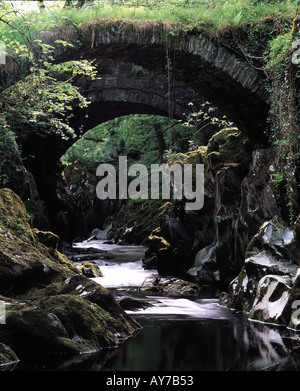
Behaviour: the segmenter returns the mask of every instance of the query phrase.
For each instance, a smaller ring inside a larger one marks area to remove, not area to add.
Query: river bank
[[[114,252],[116,258],[92,260],[100,268],[104,277],[96,277],[91,279],[110,290],[119,304],[128,297],[134,302],[148,303],[150,305],[126,310],[127,314],[134,318],[143,328],[118,349],[109,349],[96,354],[82,355],[72,359],[55,358],[47,356],[37,357],[27,356],[27,360],[15,367],[14,371],[52,371],[71,371],[75,370],[92,371],[255,371],[282,370],[295,371],[300,369],[300,359],[293,347],[293,337],[287,330],[269,325],[249,321],[241,312],[233,311],[221,306],[218,299],[219,292],[207,286],[201,288],[197,294],[189,295],[157,292],[140,288],[147,285],[144,280],[153,279],[154,271],[142,269],[142,259],[137,259],[142,246],[121,246],[105,244],[102,240],[90,242],[76,243],[76,247],[97,249],[105,254]]]

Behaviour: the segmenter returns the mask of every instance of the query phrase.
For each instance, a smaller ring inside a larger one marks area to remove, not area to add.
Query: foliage
[[[0,164],[0,187],[5,187],[10,179],[11,175],[11,171],[15,173],[18,168],[17,165],[18,162],[16,158],[18,158],[18,148],[13,132],[9,128],[6,123],[2,115],[0,115],[0,157],[1,155]]]
[[[88,101],[80,94],[79,89],[73,82],[82,77],[96,78],[96,70],[92,63],[86,60],[65,62],[60,64],[55,64],[52,55],[54,47],[43,43],[37,39],[32,40],[30,35],[22,30],[10,13],[4,12],[0,16],[0,20],[5,27],[1,32],[0,39],[6,43],[7,58],[12,58],[14,62],[19,60],[27,64],[27,72],[22,75],[18,75],[20,80],[16,81],[2,92],[0,96],[0,110],[5,117],[6,123],[17,133],[21,141],[24,130],[33,127],[42,133],[55,132],[63,138],[67,138],[73,136],[73,129],[69,126],[68,121],[73,105],[86,108]],[[14,36],[16,32],[22,36],[24,43],[20,43]],[[68,42],[57,40],[56,45],[71,46]]]
[[[35,35],[40,31],[48,28],[60,26],[67,22],[77,27],[86,21],[107,17],[139,19],[143,20],[150,19],[162,20],[172,22],[178,22],[194,26],[207,26],[212,30],[216,30],[228,25],[236,27],[248,23],[252,24],[262,19],[267,16],[280,17],[292,17],[295,9],[295,0],[289,0],[260,1],[250,0],[162,0],[158,1],[154,0],[106,0],[84,1],[82,2],[74,0],[69,2],[69,6],[65,8],[65,1],[54,1],[56,8],[47,4],[47,8],[49,12],[38,12],[38,6],[36,11],[31,10],[30,14],[24,19],[19,18],[17,22],[21,25],[27,24]],[[28,1],[29,4],[34,2]],[[51,10],[51,18],[49,16]]]
[[[300,38],[298,26],[299,22],[299,8],[293,24],[292,30],[284,33],[271,41],[267,52],[268,60],[266,67],[270,80],[270,86],[272,94],[272,102],[269,117],[270,128],[268,134],[276,153],[277,163],[276,172],[272,175],[272,180],[275,185],[283,187],[285,194],[291,222],[292,222],[299,213],[299,188],[297,176],[300,162],[300,140],[299,136],[300,132],[299,123],[299,65],[292,63],[292,55],[293,53],[292,44],[296,39]]]
[[[193,138],[189,142],[189,150],[195,150],[200,146],[197,142],[197,138],[200,133],[208,126],[212,125],[219,130],[226,127],[232,127],[234,124],[230,121],[224,115],[222,119],[216,116],[211,116],[216,110],[216,108],[211,106],[210,102],[207,101],[201,104],[199,108],[195,108],[192,102],[188,103],[192,110],[186,117],[186,120],[183,124],[183,126],[193,128]]]
[[[267,51],[268,57],[268,61],[265,68],[273,72],[281,71],[282,65],[285,61],[288,54],[290,53],[292,44],[292,35],[290,30],[286,34],[280,35],[269,42]]]
[[[131,115],[123,117],[117,118],[111,121],[99,125],[82,136],[67,152],[62,158],[63,164],[68,165],[80,160],[86,167],[94,172],[97,165],[104,162],[116,162],[120,155],[127,156],[129,161],[138,161],[149,169],[151,164],[159,162],[158,147],[154,132],[154,127],[159,126],[162,130],[167,144],[168,138],[168,133],[170,126],[167,118],[158,116],[142,115]],[[185,127],[176,121],[172,122],[172,137],[173,143],[170,147],[174,152],[187,151],[189,146],[189,140],[194,137],[194,129]],[[203,145],[205,141],[204,137],[201,133],[195,136],[198,144]]]

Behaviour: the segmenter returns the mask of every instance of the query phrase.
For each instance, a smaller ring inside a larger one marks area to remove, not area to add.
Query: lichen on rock
[[[11,189],[0,189],[0,289],[0,293],[5,294],[9,292],[20,292],[40,283],[46,283],[56,279],[66,278],[77,273],[76,267],[62,254],[58,252],[55,248],[47,247],[39,241],[38,237],[27,221],[22,201]]]
[[[80,273],[75,265],[56,249],[59,238],[51,232],[44,232],[32,228],[27,221],[23,204],[20,198],[11,189],[0,189],[0,297],[7,302],[6,311],[6,324],[0,328],[0,341],[11,348],[21,357],[27,350],[36,353],[63,353],[71,355],[76,355],[85,352],[98,351],[104,348],[114,348],[132,335],[140,326],[137,322],[129,317],[117,303],[109,291]]]

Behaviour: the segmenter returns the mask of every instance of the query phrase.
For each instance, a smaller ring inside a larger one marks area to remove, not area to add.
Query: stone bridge
[[[82,124],[88,129],[100,122],[125,114],[144,112],[169,115],[168,92],[167,55],[171,62],[171,84],[173,104],[173,116],[181,119],[188,109],[187,103],[191,101],[198,102],[209,101],[234,122],[244,131],[256,138],[264,132],[267,112],[270,98],[265,86],[264,74],[252,67],[242,52],[206,37],[195,29],[186,31],[182,28],[165,23],[151,21],[147,22],[132,21],[104,20],[99,19],[85,24],[77,30],[71,27],[60,31],[45,31],[44,41],[53,44],[56,39],[65,39],[74,44],[74,49],[56,48],[56,61],[85,58],[97,60],[101,80],[83,83],[82,92],[88,96],[92,103],[89,113],[90,119]]]
[[[193,101],[196,106],[207,100],[217,107],[220,114],[225,115],[231,120],[255,142],[263,140],[270,98],[265,88],[264,74],[250,65],[243,53],[226,44],[222,44],[205,36],[195,29],[186,31],[176,26],[159,22],[105,20],[100,19],[86,23],[79,28],[72,26],[59,30],[45,31],[43,37],[44,42],[54,44],[58,38],[73,43],[74,49],[56,45],[55,56],[57,62],[82,59],[92,59],[96,61],[101,79],[92,81],[86,80],[80,82],[81,91],[91,102],[86,119],[86,111],[74,108],[74,118],[72,124],[79,135],[102,122],[124,115],[140,113],[149,114],[170,115],[176,118],[183,118],[189,107],[188,103]],[[46,139],[32,134],[22,147],[27,169],[34,174],[42,200],[53,206],[54,193],[58,160],[70,145],[54,137]],[[167,72],[167,57],[171,63],[170,73]]]

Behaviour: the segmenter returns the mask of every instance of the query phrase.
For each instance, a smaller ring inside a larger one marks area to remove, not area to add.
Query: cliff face
[[[156,267],[162,275],[177,274],[200,284],[217,285],[229,293],[222,293],[220,303],[228,307],[244,311],[251,319],[288,326],[294,329],[299,329],[299,316],[297,311],[299,302],[299,262],[300,248],[298,234],[298,220],[290,227],[286,213],[287,208],[273,179],[275,152],[271,149],[249,150],[247,139],[235,129],[224,130],[213,136],[207,146],[186,155],[184,162],[204,163],[206,168],[205,177],[205,200],[203,210],[186,213],[180,205],[170,208],[160,215],[160,226],[145,241],[150,247],[145,259],[145,267]]]

